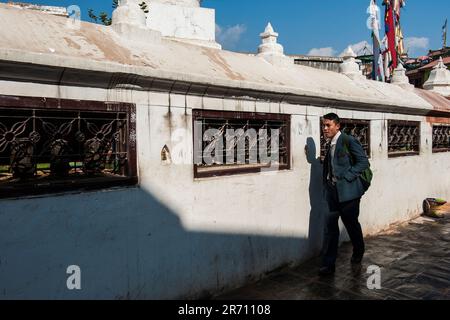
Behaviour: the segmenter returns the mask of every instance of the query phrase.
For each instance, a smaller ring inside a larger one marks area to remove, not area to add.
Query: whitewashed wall
[[[248,101],[215,99],[172,95],[169,102],[168,94],[143,92],[62,87],[0,81],[0,94],[132,102],[137,104],[138,162],[140,185],[135,187],[29,198],[0,200],[0,299],[22,298],[67,299],[91,298],[134,299],[166,299],[184,297],[197,297],[237,286],[283,264],[298,263],[317,254],[321,245],[323,218],[326,213],[326,205],[322,198],[321,167],[319,160],[320,116],[334,110],[344,118],[371,119],[372,165],[375,175],[372,187],[362,203],[361,220],[366,234],[377,232],[392,223],[410,218],[420,213],[423,198],[437,196],[450,199],[450,153],[431,154],[431,127],[423,117],[363,112]],[[192,109],[271,112],[291,114],[292,170],[275,173],[252,174],[206,179],[194,179],[192,161]],[[387,159],[387,128],[383,125],[387,119],[422,120],[422,150],[420,156]],[[82,272],[82,291],[69,291],[66,287],[66,268],[70,265],[80,265]],[[183,160],[184,164],[165,164],[161,162],[161,148],[168,146],[174,159]],[[312,149],[316,146],[316,157],[308,158],[304,151],[305,143]]]

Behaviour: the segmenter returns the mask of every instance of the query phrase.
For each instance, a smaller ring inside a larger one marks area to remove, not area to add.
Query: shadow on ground
[[[233,299],[291,300],[323,300],[328,299],[351,300],[382,300],[437,299],[446,300],[450,299],[450,214],[443,219],[419,218],[400,225],[388,233],[370,237],[366,240],[367,246],[367,252],[363,263],[359,268],[351,267],[350,261],[352,250],[351,243],[344,244],[339,252],[336,274],[330,277],[318,277],[317,272],[318,260],[314,259],[296,268],[286,268],[270,275],[266,279],[246,286],[218,297],[219,300]],[[368,279],[372,274],[367,273],[368,267],[373,265],[378,266],[381,272],[381,290],[369,290],[367,286]]]

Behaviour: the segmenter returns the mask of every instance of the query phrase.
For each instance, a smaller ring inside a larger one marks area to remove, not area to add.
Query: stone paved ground
[[[318,277],[317,272],[320,260],[314,259],[298,267],[281,269],[268,275],[265,279],[217,297],[220,300],[313,300],[333,299],[354,300],[391,299],[399,300],[420,299],[439,299],[450,300],[450,214],[443,219],[436,219],[421,217],[396,226],[388,231],[366,239],[367,251],[362,266],[358,268],[352,268],[349,262],[352,250],[351,244],[345,244],[340,248],[335,275],[330,277]],[[381,290],[368,290],[367,281],[370,276],[366,270],[371,265],[378,265],[381,269]]]

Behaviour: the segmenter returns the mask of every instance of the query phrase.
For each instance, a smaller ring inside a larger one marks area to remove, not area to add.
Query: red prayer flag
[[[395,31],[394,14],[392,1],[387,0],[389,1],[385,1],[385,25],[388,49],[391,59],[392,59],[391,64],[391,71],[397,67],[398,63],[396,47],[396,36]]]

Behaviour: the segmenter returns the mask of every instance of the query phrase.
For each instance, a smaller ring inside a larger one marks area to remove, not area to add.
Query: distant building
[[[290,57],[294,59],[294,64],[301,65],[329,71],[338,72],[340,71],[340,66],[343,62],[343,58],[339,57],[323,56],[319,56],[297,55],[290,55]]]

